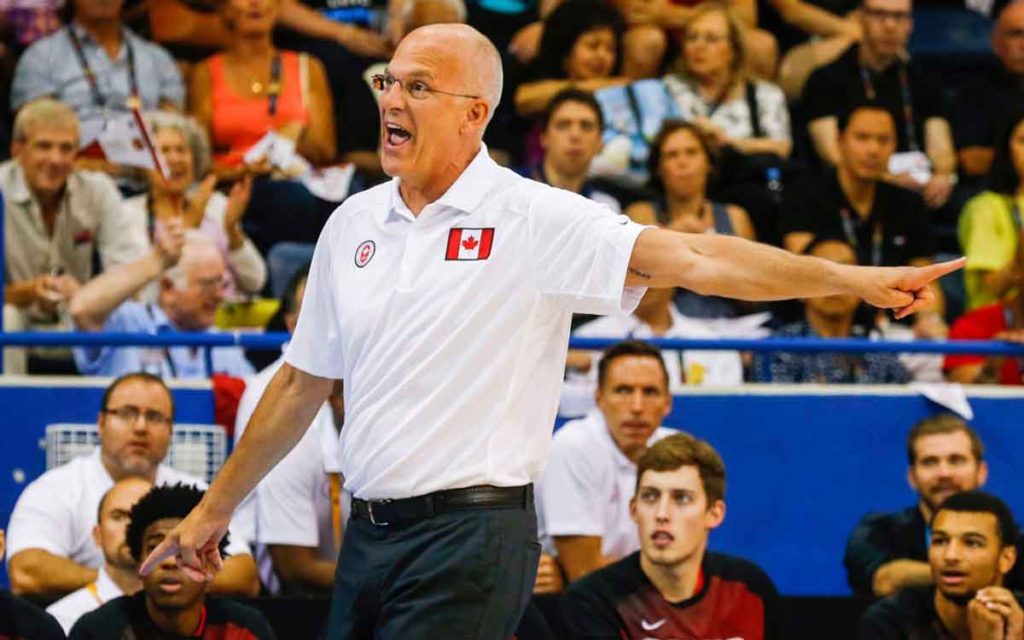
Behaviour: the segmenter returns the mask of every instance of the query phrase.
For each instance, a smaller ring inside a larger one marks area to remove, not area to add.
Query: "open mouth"
[[[397,125],[389,123],[385,125],[385,135],[387,143],[391,146],[400,146],[411,139],[411,133],[407,130]]]
[[[674,540],[674,536],[665,531],[658,531],[651,535],[651,539],[658,548],[664,548],[671,544]]]
[[[161,592],[168,593],[176,593],[180,591],[183,586],[180,580],[172,578],[164,578],[159,581],[158,586]]]
[[[941,571],[939,577],[942,584],[946,586],[957,586],[962,585],[965,581],[967,576],[966,572],[954,570]]]

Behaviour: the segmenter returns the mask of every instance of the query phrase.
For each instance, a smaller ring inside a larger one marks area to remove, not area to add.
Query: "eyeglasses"
[[[140,408],[133,405],[125,405],[117,408],[106,408],[102,409],[103,414],[111,415],[126,424],[135,424],[139,417],[142,416],[147,426],[170,426],[172,418],[159,411],[153,410],[142,411]]]
[[[862,7],[865,16],[878,21],[892,20],[896,22],[906,22],[912,20],[912,12],[906,11],[892,11],[876,8]]]
[[[385,93],[397,84],[412,98],[418,100],[425,99],[430,94],[440,94],[455,97],[474,99],[479,99],[481,96],[450,92],[431,88],[424,82],[420,80],[403,81],[388,73],[371,75],[371,82],[374,90],[381,93]]]

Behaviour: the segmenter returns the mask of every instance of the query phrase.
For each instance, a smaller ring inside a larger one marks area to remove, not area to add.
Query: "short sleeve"
[[[602,499],[601,487],[605,484],[601,465],[595,464],[594,456],[601,453],[588,446],[572,433],[562,433],[554,438],[548,463],[543,473],[540,484],[541,500],[546,533],[550,536],[602,536],[604,532],[605,510],[606,500]]]
[[[857,595],[873,596],[873,587],[874,573],[884,564],[895,559],[896,555],[891,545],[886,543],[889,536],[884,529],[885,515],[876,514],[867,516],[858,523],[847,542],[844,559],[848,582]]]
[[[817,69],[812,73],[805,84],[801,99],[801,103],[808,123],[818,119],[831,116],[836,116],[840,110],[837,101],[843,99],[843,94],[841,90],[832,79],[835,63]]]
[[[183,82],[178,68],[169,53],[162,47],[154,43],[149,43],[159,79],[159,96],[158,101],[162,103],[167,102],[181,111],[184,107],[185,94]]]
[[[529,244],[526,257],[531,261],[537,285],[544,297],[570,312],[603,315],[618,312],[631,313],[647,288],[624,287],[627,271],[636,239],[645,227],[634,223],[626,215],[616,215],[607,207],[566,191],[545,188],[530,204],[529,219]]]
[[[783,140],[788,141],[792,139],[789,113],[784,94],[778,85],[765,82],[760,82],[756,85],[758,108],[758,115],[765,137],[775,140]]]
[[[27,486],[18,499],[10,518],[7,530],[7,560],[22,551],[33,548],[40,549],[61,557],[70,557],[74,548],[73,527],[66,516],[72,511],[62,503],[61,497],[66,494],[66,489],[55,486],[50,477],[44,475]]]
[[[577,583],[569,588],[560,599],[559,612],[566,640],[620,640],[623,636],[623,626],[613,606],[590,589],[585,588],[585,583]]]
[[[915,193],[910,193],[902,213],[906,215],[909,222],[909,231],[907,241],[907,252],[908,260],[923,259],[933,260],[935,256],[934,242],[928,213],[923,199]]]
[[[784,236],[789,233],[807,232],[812,233],[816,232],[814,209],[811,205],[812,191],[806,182],[798,186],[802,188],[783,189],[783,208],[779,222],[779,229],[780,235]],[[827,211],[819,211],[817,215],[826,215]]]
[[[983,193],[969,200],[963,209],[959,225],[959,238],[967,260],[966,271],[990,271],[1000,269],[1012,259],[1015,247],[1013,241],[1007,242],[1003,220],[1008,217],[997,196],[989,193]]]
[[[327,378],[344,379],[343,343],[335,296],[336,284],[332,261],[331,247],[340,213],[336,211],[318,240],[311,264],[296,328],[285,354],[285,359],[289,364],[310,374]]]
[[[131,262],[142,257],[150,247],[146,229],[146,215],[144,209],[126,206],[114,182],[104,174],[89,172],[82,184],[90,190],[90,206],[96,207],[99,212],[98,252],[104,271],[115,265]]]
[[[56,95],[57,88],[50,72],[54,67],[49,59],[48,51],[49,37],[35,43],[26,50],[20,58],[16,67],[11,87],[10,100],[11,110],[16,111],[29,101],[45,95]]]
[[[265,476],[256,488],[257,520],[257,542],[261,544],[283,544],[307,547],[318,547],[319,535],[317,527],[316,492],[318,482],[324,473],[322,464],[315,464],[319,459],[317,438],[318,434],[317,421],[324,417],[320,413],[297,445]]]

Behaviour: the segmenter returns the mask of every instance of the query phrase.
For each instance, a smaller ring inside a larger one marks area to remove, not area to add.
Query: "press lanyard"
[[[92,582],[87,585],[88,592],[92,595],[99,605],[103,605],[104,601],[99,594],[98,588],[96,582]]]
[[[336,550],[340,548],[341,542],[342,527],[341,516],[341,478],[338,472],[329,473],[330,487],[331,515],[332,532],[334,539],[334,545]]]
[[[915,128],[911,91],[905,63],[898,62],[897,74],[899,79],[903,115],[909,150],[914,151],[920,151]],[[877,93],[872,82],[870,72],[864,64],[860,63],[859,68],[864,91],[867,98],[872,101],[877,99]]]
[[[872,266],[882,266],[882,253],[884,236],[881,223],[874,223],[872,231],[871,262]],[[844,232],[848,242],[856,251],[859,247],[856,225],[851,213],[848,208],[843,207],[840,211]]]
[[[171,373],[171,378],[177,378],[178,376],[176,367],[168,347],[165,345],[162,349],[162,353],[165,361]],[[147,303],[145,306],[147,312],[155,326],[156,324],[156,317],[152,307],[151,303]]]
[[[94,104],[98,107],[108,106],[100,91],[95,73],[89,64],[73,25],[69,24],[67,28],[68,35],[83,71],[84,76],[89,84]],[[134,51],[126,33],[122,31],[122,39],[127,52],[127,57],[130,91],[130,95],[126,105],[131,109],[142,108],[135,68]]]
[[[275,53],[271,63],[271,74],[267,89],[268,95],[268,115],[272,118],[276,115],[278,103],[278,98],[281,91],[281,69],[282,63],[280,54]]]

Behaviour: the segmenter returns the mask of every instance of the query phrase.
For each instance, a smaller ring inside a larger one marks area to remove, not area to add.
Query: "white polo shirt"
[[[92,535],[100,499],[115,483],[101,462],[98,446],[92,454],[77,457],[63,465],[49,470],[25,487],[12,512],[7,533],[7,561],[21,550],[39,548],[58,556],[68,558],[80,565],[98,569],[104,562],[102,551],[95,545]],[[208,487],[203,480],[161,464],[156,473],[156,485],[166,485],[180,482],[195,485],[204,490]],[[250,554],[247,542],[236,535],[233,530],[226,552],[231,555]]]
[[[635,493],[637,465],[624,455],[613,440],[602,413],[595,409],[584,418],[567,422],[554,436],[549,460],[539,484],[537,505],[540,538],[546,553],[555,553],[553,536],[598,536],[602,538],[601,553],[606,556],[620,558],[640,549],[637,529],[629,514],[629,502]],[[648,441],[648,446],[677,431],[660,426]]]
[[[261,481],[254,492],[235,513],[235,519],[251,520],[261,578],[272,592],[279,591],[279,586],[265,545],[280,544],[317,548],[319,557],[336,562],[341,536],[336,541],[332,501],[331,474],[340,475],[340,443],[329,405],[325,404],[315,416],[313,422],[300,441]],[[236,442],[241,438],[247,423],[270,381],[284,361],[283,356],[249,380],[239,405],[236,421]],[[349,508],[349,500],[343,492],[339,492],[338,511],[342,532]]]
[[[559,396],[572,312],[603,314],[635,308],[644,288],[623,289],[633,246],[643,227],[583,197],[526,179],[494,163],[484,148],[445,194],[414,217],[399,196],[397,179],[351,197],[332,215],[317,243],[297,328],[285,356],[290,364],[313,375],[345,380],[346,424],[341,434],[342,468],[350,493],[364,499],[399,498],[473,485],[519,486],[535,481],[546,456]]]
[[[101,566],[96,580],[89,585],[71,593],[50,605],[46,609],[58,622],[67,634],[81,616],[101,606],[105,603],[124,594],[121,590],[111,579],[105,570],[105,566]]]

